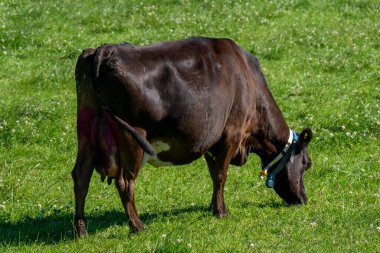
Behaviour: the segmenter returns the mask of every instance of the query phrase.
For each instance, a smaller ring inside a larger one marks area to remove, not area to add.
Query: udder
[[[78,114],[77,122],[79,145],[80,152],[84,152],[84,149],[90,149],[93,160],[94,166],[103,179],[107,176],[111,178],[116,176],[119,165],[119,155],[117,142],[118,134],[118,127],[116,122],[107,114],[100,113],[99,111],[89,108],[82,108]]]
[[[97,143],[97,158],[98,162],[96,166],[97,171],[103,176],[114,177],[116,176],[119,165],[119,157],[117,145],[116,140],[116,134],[113,119],[112,120],[108,114],[104,116],[99,118],[98,123],[97,134],[98,138]]]

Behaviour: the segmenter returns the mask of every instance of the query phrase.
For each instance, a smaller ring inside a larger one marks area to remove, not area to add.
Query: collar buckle
[[[289,130],[289,136],[288,141],[283,150],[268,164],[264,167],[264,165],[261,167],[263,167],[260,173],[260,179],[264,179],[266,175],[267,176],[266,185],[268,188],[273,188],[275,185],[275,177],[284,167],[288,161],[293,155],[294,151],[289,149],[293,146],[294,142],[295,144],[298,140],[298,135],[290,129]],[[279,163],[275,169],[270,173],[269,172],[269,171],[276,163]]]
[[[260,175],[259,176],[262,181],[268,174],[268,170],[264,170],[264,169],[260,171]]]

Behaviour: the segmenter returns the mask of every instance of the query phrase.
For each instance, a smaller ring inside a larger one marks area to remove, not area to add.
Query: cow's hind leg
[[[144,152],[138,144],[132,139],[130,135],[126,134],[125,133],[126,141],[121,143],[122,147],[121,148],[127,152],[122,152],[120,157],[122,166],[119,170],[115,183],[119,193],[125,212],[128,218],[128,222],[132,233],[137,233],[143,230],[144,226],[142,222],[139,217],[135,204],[134,195],[135,185],[135,181],[137,177],[142,166]],[[145,136],[145,132],[139,129],[137,130],[141,135]]]
[[[74,223],[75,235],[78,235],[79,237],[83,237],[87,235],[86,225],[84,211],[85,203],[85,199],[87,195],[89,187],[90,179],[92,175],[94,168],[92,162],[91,155],[84,153],[79,153],[77,157],[76,163],[72,172],[72,176],[74,183],[75,205],[75,216]]]
[[[122,174],[117,177],[119,178],[115,180],[115,183],[119,193],[124,209],[128,217],[128,223],[130,227],[132,233],[137,233],[143,230],[144,226],[138,215],[135,204],[134,199],[135,179],[134,177],[130,175],[125,177]],[[122,169],[119,171],[123,171]]]

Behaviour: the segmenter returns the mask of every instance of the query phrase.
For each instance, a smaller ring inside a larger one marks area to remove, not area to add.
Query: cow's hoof
[[[75,232],[75,236],[81,238],[87,237],[87,233],[85,221],[81,219],[75,222],[74,228]]]
[[[218,212],[214,211],[213,214],[216,218],[223,218],[228,216],[228,213],[226,211],[222,211]]]
[[[143,227],[141,228],[130,228],[130,233],[133,234],[138,234],[144,231],[146,229]]]
[[[222,205],[220,206],[222,207],[217,208],[215,204],[211,203],[210,205],[210,209],[212,210],[214,216],[218,218],[223,218],[228,216],[228,213],[226,209],[224,204]]]
[[[226,208],[222,207],[224,208],[213,208],[213,215],[218,218],[223,218],[228,216],[228,212],[227,212]]]
[[[140,221],[135,224],[131,224],[130,222],[129,226],[130,224],[130,233],[133,234],[137,234],[145,230],[145,228],[144,224]]]

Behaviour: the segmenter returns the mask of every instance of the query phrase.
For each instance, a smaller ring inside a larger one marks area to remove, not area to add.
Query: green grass
[[[219,252],[380,252],[380,31],[380,2],[367,0],[335,1],[189,1],[185,0],[115,1],[22,1],[4,0],[0,5],[0,252],[23,252]],[[230,167],[226,188],[226,202],[231,216],[225,219],[215,219],[207,209],[211,196],[212,188],[205,161],[201,159],[187,166],[163,168],[145,167],[137,180],[136,203],[147,230],[138,235],[130,235],[115,187],[101,183],[97,174],[93,175],[86,207],[89,235],[88,239],[73,241],[72,223],[74,210],[71,171],[76,157],[76,100],[74,74],[76,58],[84,48],[125,41],[135,44],[149,44],[161,41],[181,39],[191,36],[229,37],[259,58],[271,90],[291,127],[299,131],[307,125],[313,129],[315,136],[310,146],[314,166],[306,175],[306,185],[310,204],[302,207],[288,207],[256,177],[261,167],[258,157],[253,155],[243,168]]]

